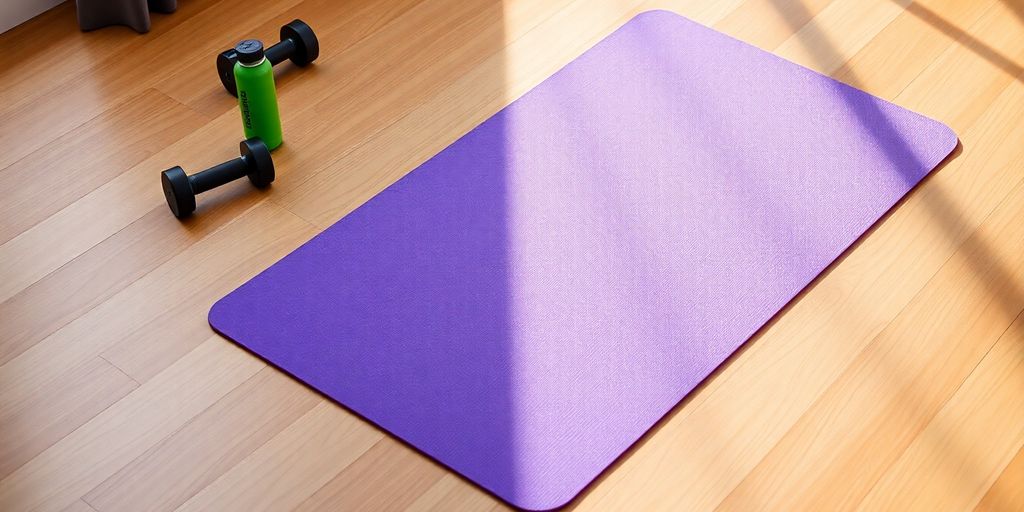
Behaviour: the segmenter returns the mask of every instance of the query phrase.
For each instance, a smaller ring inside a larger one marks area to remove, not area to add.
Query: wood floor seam
[[[936,418],[949,403],[960,391],[964,385],[988,356],[999,341],[999,339],[1009,331],[1016,319],[1008,324],[1004,331],[988,348],[984,354],[976,362],[971,370],[967,372],[962,380],[956,387],[937,407],[934,414],[928,419],[925,427],[936,419]],[[867,487],[862,497],[857,502],[857,506],[853,509],[860,510],[863,504],[879,484],[887,476],[887,471],[881,471],[870,486]],[[894,460],[897,461],[913,447],[912,441],[902,448]]]
[[[126,394],[118,400],[113,401],[101,409],[88,420],[83,422],[65,435],[55,439],[45,448],[38,453],[42,454],[75,432],[87,425],[97,417],[101,415],[106,411],[117,404],[126,397],[135,392],[139,386],[136,386],[133,390]],[[0,479],[0,485],[17,475],[19,471],[36,459],[34,457],[25,461],[16,468],[11,471],[4,477]]]
[[[134,382],[136,386],[140,386],[141,384],[140,382],[127,373],[121,368],[106,358],[101,354],[96,356],[105,362],[115,369],[127,378]]]
[[[120,470],[133,464],[144,457],[152,451],[157,449],[168,440],[183,430],[206,412],[214,407],[232,393],[232,392],[251,380],[257,378],[260,372],[256,371],[254,374],[242,380],[236,385],[232,387],[219,398],[209,404],[158,441],[154,442],[151,446],[138,455],[127,462],[116,470],[111,472],[109,476],[82,494],[81,500],[85,501],[85,498],[97,489],[103,487],[110,479],[115,478]],[[187,502],[193,496],[190,496],[181,503]],[[228,340],[220,340],[225,343],[229,343]],[[265,368],[269,366],[261,362]],[[193,351],[198,350],[199,346],[193,349]],[[249,357],[255,357],[248,354],[245,355]],[[197,494],[201,491],[196,491],[193,495]],[[90,506],[95,507],[90,502]]]
[[[105,299],[94,304],[80,314],[64,323],[45,337],[38,340],[34,343],[8,359],[0,365],[0,373],[9,364],[17,359],[35,345],[42,342],[58,333],[105,303],[113,299],[137,282],[158,269],[169,260],[165,260],[164,262],[151,268],[116,292]],[[234,222],[260,205],[267,199],[262,199],[230,221],[206,234],[201,238],[196,240],[176,253],[179,254],[188,248],[227,228]],[[46,275],[49,276],[88,252],[84,251],[73,259],[66,262]],[[113,237],[117,234],[133,225],[135,222],[139,222],[140,218],[123,227],[104,239],[104,241]],[[159,206],[153,209],[161,211],[165,207]],[[1,305],[10,299],[6,299],[0,303]],[[102,243],[102,241],[92,247],[93,248]]]

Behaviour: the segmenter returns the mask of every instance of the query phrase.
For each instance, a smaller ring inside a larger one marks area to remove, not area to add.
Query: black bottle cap
[[[259,63],[264,57],[264,50],[262,42],[258,40],[251,39],[241,41],[236,45],[235,50],[238,56],[238,62],[244,65],[255,64]]]

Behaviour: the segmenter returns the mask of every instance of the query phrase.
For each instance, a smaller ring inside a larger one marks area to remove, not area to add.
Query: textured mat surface
[[[641,14],[566,67],[290,255],[218,302],[210,312],[211,325],[222,333],[509,502],[529,509],[547,509],[566,503],[748,339],[955,148],[957,137],[945,126],[667,12]]]

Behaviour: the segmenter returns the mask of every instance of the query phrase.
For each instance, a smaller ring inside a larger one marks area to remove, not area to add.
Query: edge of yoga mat
[[[406,445],[427,456],[493,495],[515,506],[536,510],[547,510],[561,507],[572,501],[610,466],[620,459],[623,454],[627,453],[650,432],[650,429],[656,426],[699,386],[699,384],[678,398],[678,400],[659,415],[657,420],[646,426],[644,432],[621,450],[618,454],[608,460],[601,470],[587,478],[571,492],[546,501],[542,503],[533,502],[526,503],[515,496],[505,496],[477,481],[470,477],[460,474],[458,470],[446,463],[444,459],[445,454],[434,455],[424,449],[394,433],[387,427],[378,423],[357,410],[322,392],[300,375],[292,372],[278,364],[268,357],[264,357],[260,352],[249,347],[240,341],[234,340],[230,334],[219,328],[216,324],[215,311],[222,302],[235,293],[234,291],[218,301],[211,309],[209,320],[212,328],[221,335],[231,340],[244,349],[262,358],[274,367],[278,368],[317,391],[324,396],[384,431],[397,438]],[[795,298],[799,296],[809,287],[816,282],[818,278],[853,246],[875,227],[878,223],[882,219],[927,177],[939,166],[948,159],[958,146],[958,139],[951,129],[934,119],[928,120],[942,126],[947,133],[948,142],[943,142],[943,148],[949,147],[938,161],[933,163],[928,171],[909,186],[906,191],[891,205],[876,218],[870,221],[870,225],[830,259],[828,264],[794,293],[786,299],[782,306],[773,313],[752,332],[715,366],[708,372],[701,377],[699,382],[703,382],[730,358],[734,352],[748,343],[750,339],[773,321]],[[669,11],[655,10],[642,13],[628,21],[585,52],[589,52],[594,48],[600,45],[624,27],[638,18],[654,14],[659,15],[669,15],[673,17],[680,18],[705,30],[714,32],[720,37],[727,38],[753,48],[753,46],[694,22],[675,13]],[[775,59],[787,65],[803,69],[832,80],[831,78],[788,61],[768,52],[758,49],[765,54],[766,58]],[[424,165],[420,164],[393,184],[389,188],[401,182]],[[564,67],[546,79],[542,84],[558,74],[578,60],[579,56]],[[350,216],[372,202],[372,198],[345,217]],[[892,104],[863,91],[858,91],[862,94],[870,96],[884,103]],[[267,272],[268,268],[249,281],[254,281]],[[927,119],[926,117],[903,108],[898,107],[902,110]],[[457,139],[453,144],[478,128],[474,128]],[[520,100],[518,99],[506,106],[503,111]],[[312,239],[322,236],[322,232]],[[524,97],[530,94],[528,90]],[[338,221],[344,223],[344,218]],[[446,148],[437,154],[447,150]]]

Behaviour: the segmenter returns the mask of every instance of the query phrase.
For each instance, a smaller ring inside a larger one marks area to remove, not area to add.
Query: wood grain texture
[[[47,396],[46,400],[5,401],[0,409],[0,429],[4,434],[0,439],[0,478],[6,476],[64,437],[136,388],[138,384],[108,362],[97,357],[90,359],[66,372],[60,379],[46,383],[37,390],[40,396]]]
[[[540,82],[640,11],[666,8],[946,123],[958,133],[963,147],[569,507],[582,510],[1022,510],[1024,502],[1024,172],[1024,0],[274,0],[189,0],[174,15],[158,17],[145,37],[117,27],[83,34],[75,29],[73,2],[66,3],[0,37],[0,284],[0,510],[134,511],[139,510],[497,510],[507,505],[209,331],[205,314],[212,303],[362,203]],[[278,66],[278,87],[287,143],[274,154],[279,180],[265,192],[235,183],[202,195],[197,217],[179,223],[166,211],[156,174],[175,164],[192,171],[235,157],[239,131],[234,99],[224,92],[212,69],[215,53],[248,35],[274,40],[278,26],[298,16],[317,28],[322,57],[309,69]]]
[[[954,394],[875,485],[859,507],[862,511],[882,509],[969,509],[989,490],[1015,451],[1024,445],[1024,393],[1019,393],[1024,387],[1024,317],[1019,317],[992,347]],[[917,482],[917,493],[900,492],[911,482]],[[970,435],[965,440],[964,431]]]
[[[98,512],[93,508],[87,503],[82,500],[77,500],[63,510],[62,512]]]
[[[337,473],[356,461],[382,439],[383,434],[360,419],[329,402],[323,401],[317,406],[195,495],[178,510],[183,511],[227,510],[252,510],[269,511],[294,509],[330,481]]]
[[[297,507],[296,511],[311,512],[326,510],[405,510],[442,478],[446,472],[442,467],[428,460],[393,439],[383,438],[357,460],[348,466]]]
[[[0,187],[8,191],[0,213],[5,220],[0,231],[0,241],[6,241],[100,186],[161,148],[176,141],[203,124],[207,120],[154,89],[146,89],[51,142],[59,151],[44,147],[15,162],[0,172]]]
[[[992,485],[975,510],[989,512],[1012,511],[1024,509],[1024,488],[1021,484],[1024,479],[1024,448],[1016,454],[1013,460],[1003,471],[996,482]]]
[[[185,426],[124,467],[84,497],[87,502],[99,510],[148,511],[172,511],[294,422],[323,400],[303,386],[295,386],[288,376],[267,366],[188,422]]]

